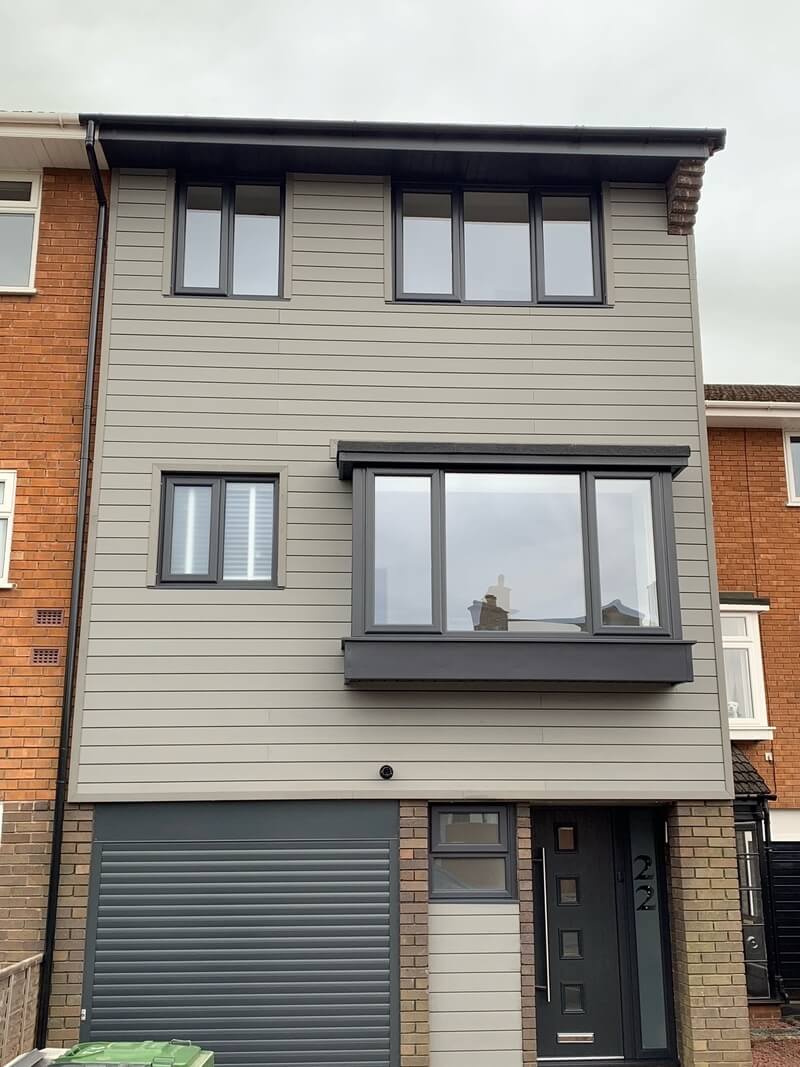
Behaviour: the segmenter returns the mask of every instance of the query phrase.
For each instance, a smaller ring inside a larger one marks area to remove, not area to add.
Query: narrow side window
[[[39,219],[41,179],[39,175],[0,175],[0,291],[28,291],[34,287],[36,240]]]
[[[0,471],[0,585],[8,584],[15,500],[16,480],[16,471]]]

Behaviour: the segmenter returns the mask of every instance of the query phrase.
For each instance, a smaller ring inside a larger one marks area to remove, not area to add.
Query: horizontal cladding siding
[[[297,175],[289,184],[291,300],[276,302],[173,297],[162,293],[165,259],[170,253],[167,175],[123,173],[117,176],[104,373],[93,530],[79,684],[79,757],[73,765],[73,797],[89,799],[219,796],[388,795],[639,798],[720,796],[725,789],[715,661],[687,240],[667,235],[663,189],[612,185],[608,199],[614,306],[586,308],[466,307],[385,302],[385,184],[378,179]],[[692,446],[690,464],[675,482],[675,511],[682,614],[686,635],[694,641],[695,682],[667,692],[500,693],[352,692],[343,689],[340,641],[350,626],[351,492],[336,476],[330,442],[346,437],[504,442],[672,443]],[[147,589],[152,465],[187,462],[288,464],[287,586],[283,591]],[[378,782],[376,768],[387,761],[396,768],[391,783]]]

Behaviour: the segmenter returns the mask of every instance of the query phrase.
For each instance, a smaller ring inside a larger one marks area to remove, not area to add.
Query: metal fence
[[[6,1065],[17,1056],[33,1048],[37,998],[42,953],[0,969],[0,1065]]]

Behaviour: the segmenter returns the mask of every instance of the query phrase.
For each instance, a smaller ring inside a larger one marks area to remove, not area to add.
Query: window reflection
[[[528,193],[498,192],[468,192],[464,192],[464,226],[465,298],[469,300],[512,301],[529,301],[531,297],[531,264],[529,202]]]
[[[204,288],[217,288],[220,284],[220,255],[222,220],[222,188],[210,186],[188,186],[186,194],[184,269],[183,284],[189,287]]]
[[[450,193],[403,193],[402,201],[403,291],[407,293],[451,295],[453,288],[451,201]]]
[[[429,477],[375,476],[375,530],[374,619],[375,625],[431,625],[432,619],[431,572],[431,483]]]
[[[235,191],[233,274],[233,290],[235,294],[254,295],[278,295],[280,231],[280,190],[279,186],[238,185]]]
[[[544,291],[547,296],[584,297],[594,295],[594,282],[591,223],[591,202],[588,196],[543,196],[542,201],[542,227],[544,270]]]
[[[586,618],[579,478],[573,475],[447,473],[445,477],[447,603],[447,629],[457,631],[512,632],[562,631],[575,632],[586,629]]]
[[[596,481],[596,498],[602,614],[602,624],[607,626],[653,627],[659,624],[651,490],[650,479],[619,479],[603,478]]]

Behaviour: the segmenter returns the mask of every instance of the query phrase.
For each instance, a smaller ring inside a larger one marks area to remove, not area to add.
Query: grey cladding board
[[[180,298],[160,292],[172,252],[167,175],[114,172],[101,390],[70,797],[88,801],[326,797],[365,799],[475,794],[501,799],[721,798],[728,794],[726,740],[718,693],[711,556],[706,528],[707,492],[702,469],[703,402],[698,393],[691,248],[685,237],[668,236],[663,185],[610,185],[606,205],[614,306],[551,308],[397,304],[385,300],[382,264],[391,256],[387,182],[355,173],[290,175],[292,296],[282,301]],[[591,691],[591,683],[545,683],[521,695],[485,689],[448,695],[412,681],[404,692],[361,692],[345,684],[342,641],[351,637],[351,485],[338,477],[336,442],[377,442],[404,447],[466,445],[490,456],[494,450],[658,451],[671,457],[683,637],[693,641],[695,679],[654,695],[645,684]],[[185,465],[286,467],[286,581],[283,589],[174,589],[148,585],[148,545],[159,516],[149,491],[154,467],[178,471]],[[612,770],[586,773],[584,729],[622,728]],[[509,752],[488,760],[475,722],[502,728]],[[658,777],[649,773],[658,744],[671,751]],[[215,730],[213,742],[198,747],[196,725]],[[396,768],[390,783],[377,778],[382,762]],[[435,745],[418,727],[439,731]]]
[[[363,805],[249,804],[187,805],[129,805],[127,812],[99,809],[92,873],[92,904],[87,950],[84,1040],[134,1040],[185,1037],[213,1051],[222,1067],[311,1062],[321,1065],[369,1063],[379,1067],[395,1065],[398,987],[397,940],[397,807],[377,802],[374,814]]]

